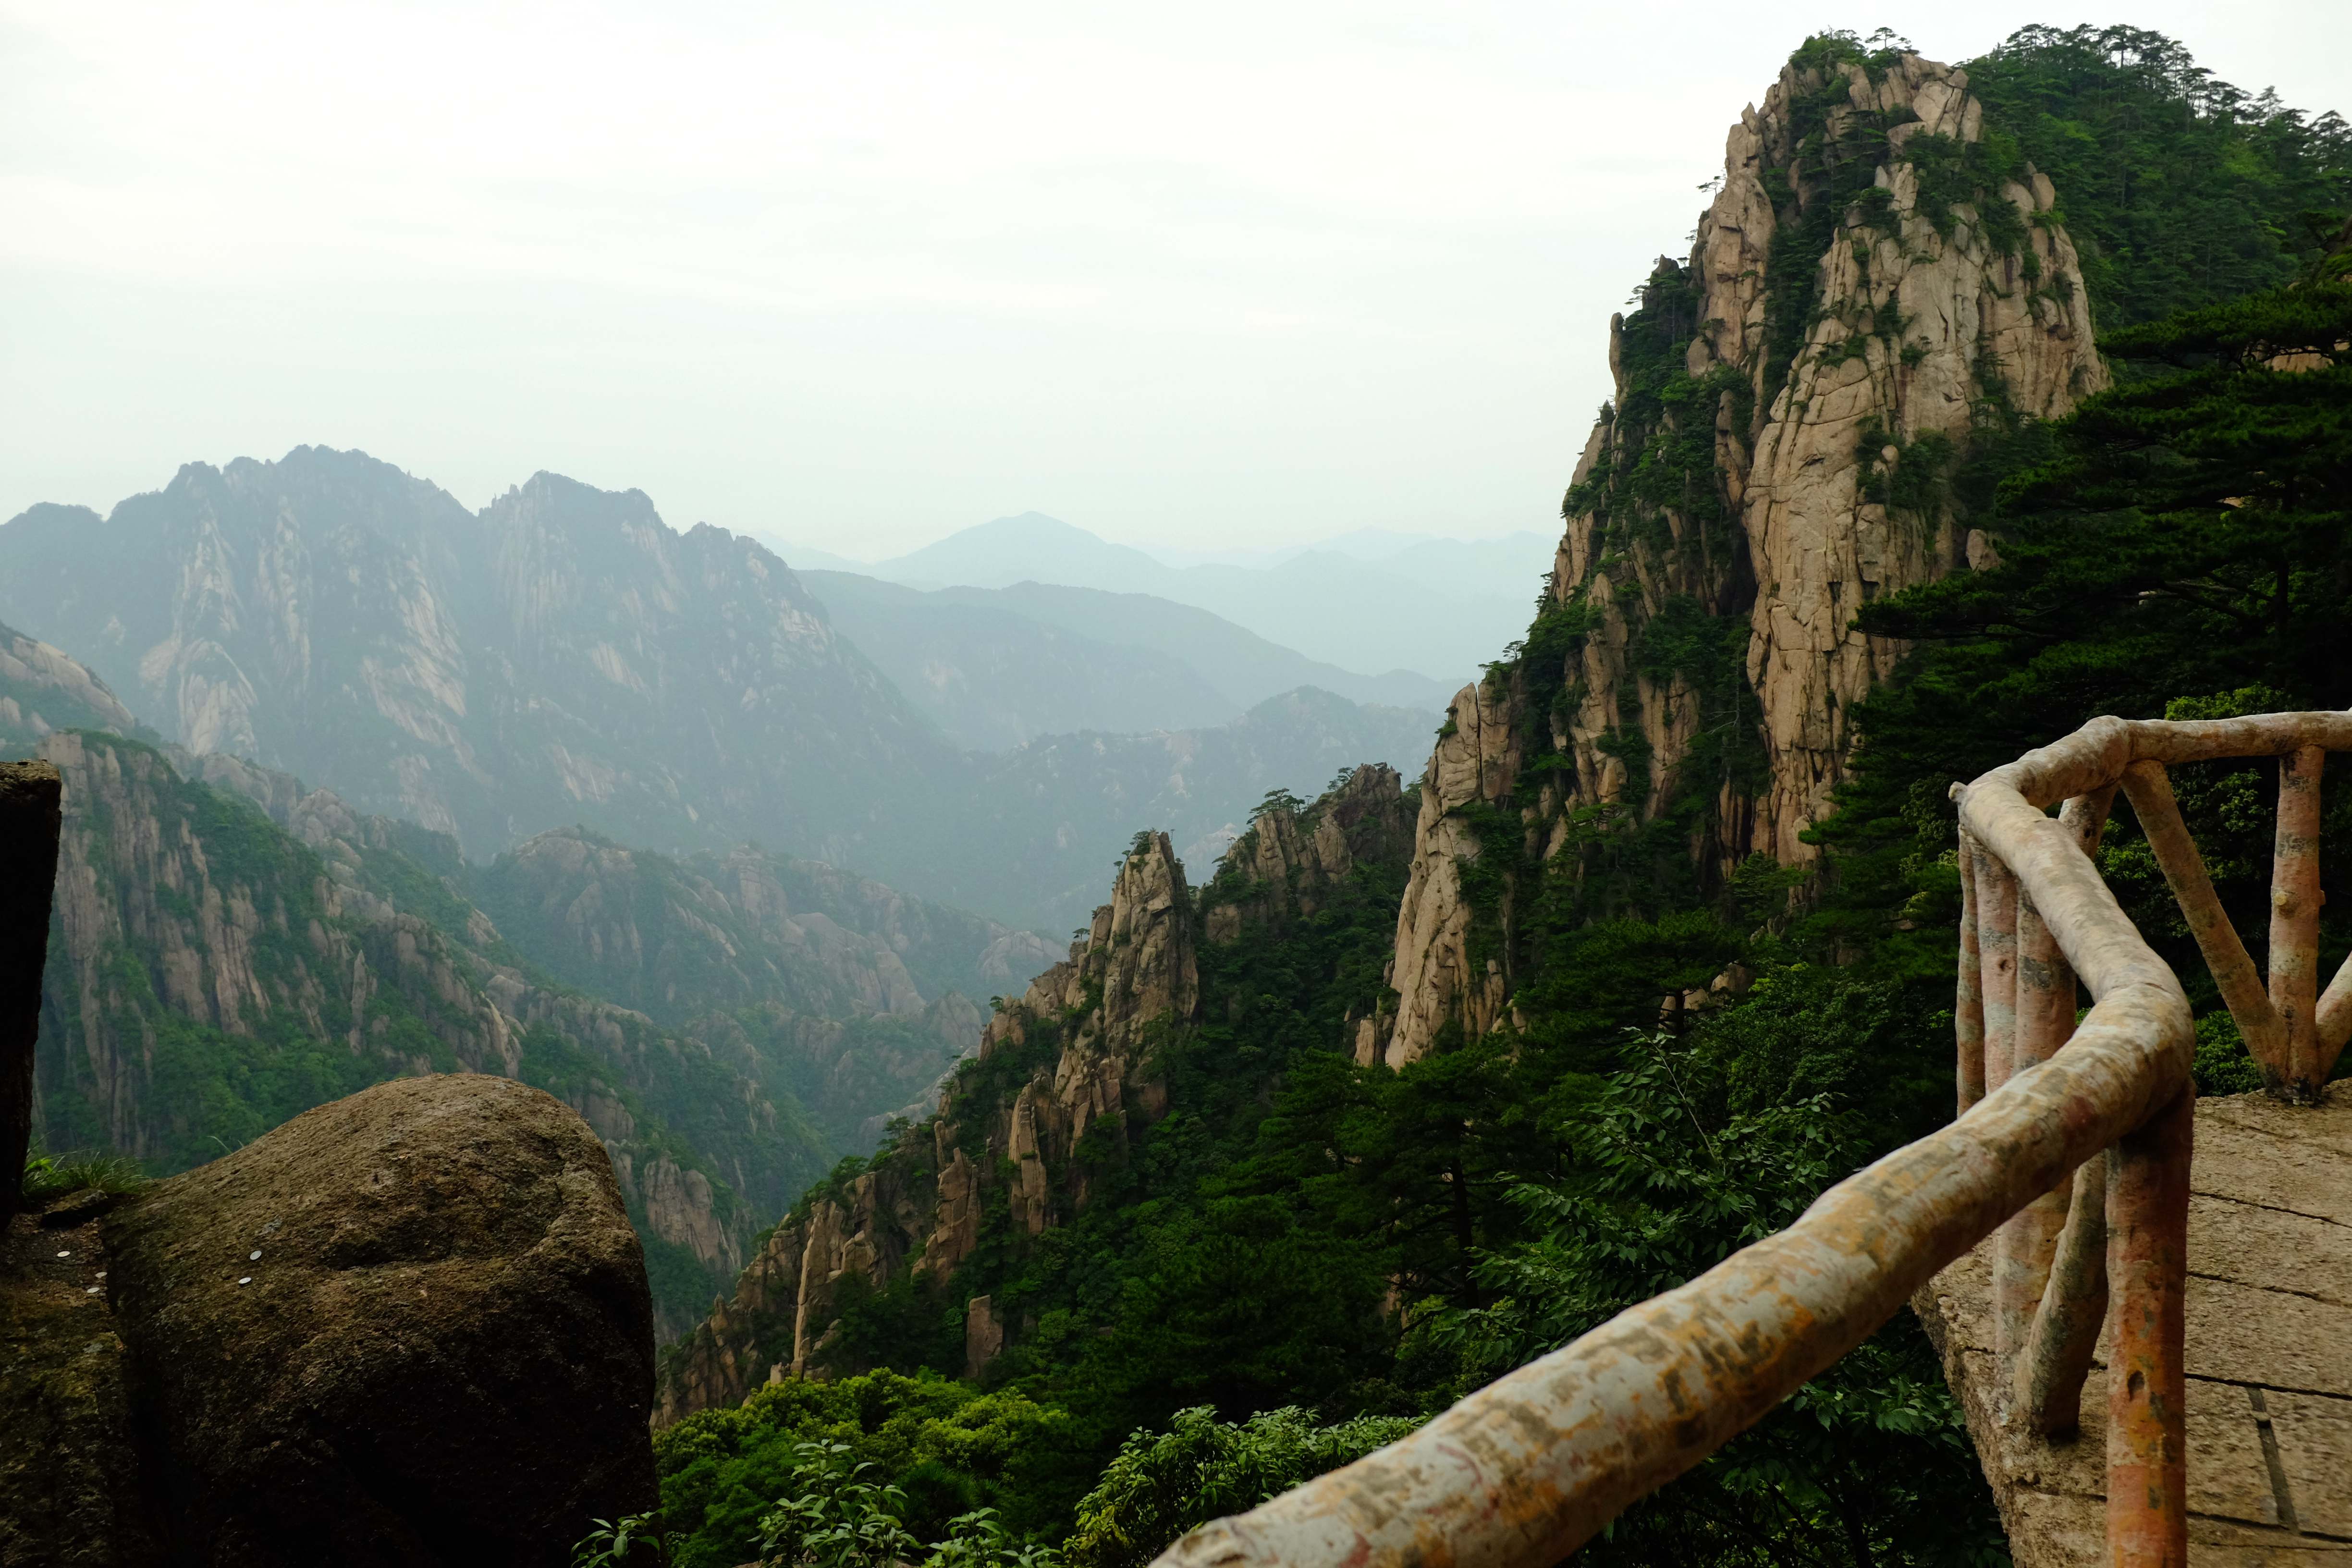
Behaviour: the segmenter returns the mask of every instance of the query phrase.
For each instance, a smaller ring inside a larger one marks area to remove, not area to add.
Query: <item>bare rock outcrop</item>
[[[1367,1020],[1358,1049],[1399,1063],[1422,1056],[1448,1024],[1476,1035],[1506,1016],[1513,976],[1515,904],[1524,877],[1599,834],[1674,817],[1703,879],[1724,877],[1754,852],[1796,866],[1815,853],[1800,836],[1826,813],[1853,740],[1847,715],[1906,651],[1853,626],[1861,605],[1990,558],[1990,542],[1972,534],[1950,480],[1984,429],[2060,416],[2105,384],[2077,258],[2045,175],[2000,167],[1984,145],[1983,112],[1960,70],[1907,55],[1792,65],[1728,133],[1725,174],[1685,259],[1660,258],[1633,316],[1612,318],[1609,351],[1614,390],[1574,468],[1550,588],[1527,641],[1455,702],[1431,765],[1390,978],[1400,996],[1391,1030]]]
[[[2105,384],[2075,248],[2055,219],[2056,192],[2045,175],[2001,184],[1984,197],[2008,213],[1958,203],[1940,210],[1922,189],[1922,166],[1903,157],[1936,138],[1960,148],[1980,141],[1981,111],[1963,72],[1909,57],[1874,83],[1858,65],[1847,72],[1854,109],[1916,116],[1892,127],[1888,161],[1875,172],[1883,204],[1848,218],[1818,264],[1820,309],[1786,384],[1772,400],[1755,441],[1741,515],[1758,583],[1747,671],[1760,700],[1772,784],[1757,814],[1755,847],[1789,864],[1811,858],[1797,834],[1824,816],[1851,745],[1846,712],[1895,668],[1902,647],[1852,628],[1856,607],[1964,566],[1966,541],[1948,511],[1907,510],[1898,501],[1907,473],[1965,450],[1989,403],[2023,419],[2055,418]],[[1734,129],[1727,157],[1727,184],[1758,182],[1776,165],[1767,144],[1787,141],[1791,78],[1768,94],[1764,114]],[[1743,364],[1754,284],[1727,270],[1745,255],[1703,273],[1703,321],[1742,308],[1740,331],[1720,331],[1727,363]],[[1742,216],[1755,210],[1746,189],[1734,202]],[[1873,330],[1892,316],[1895,333]]]
[[[1480,682],[1457,694],[1424,774],[1407,889],[1401,909],[1390,982],[1399,994],[1398,1011],[1381,1054],[1392,1067],[1420,1058],[1446,1022],[1456,1019],[1476,1033],[1491,1027],[1502,1006],[1507,981],[1498,959],[1475,963],[1471,952],[1473,912],[1465,889],[1464,866],[1486,853],[1472,816],[1477,809],[1496,810],[1516,779],[1519,752],[1509,694]],[[1370,1059],[1371,1041],[1360,1041],[1359,1056]]]
[[[31,747],[57,729],[100,728],[129,735],[137,731],[137,721],[110,689],[89,670],[58,648],[0,625],[0,746],[13,751]]]
[[[959,1274],[987,1239],[1017,1251],[1078,1214],[1097,1196],[1101,1174],[1129,1158],[1132,1140],[1168,1111],[1168,1089],[1155,1070],[1155,1054],[1201,1018],[1202,945],[1249,940],[1254,932],[1316,911],[1341,880],[1377,872],[1391,893],[1412,837],[1412,808],[1393,769],[1376,763],[1357,768],[1314,806],[1274,804],[1234,842],[1211,885],[1195,892],[1165,833],[1142,834],[1121,860],[1111,895],[1067,952],[989,1018],[974,1064],[950,1081],[936,1117],[904,1132],[855,1176],[812,1195],[780,1224],[709,1318],[664,1360],[655,1418],[665,1425],[699,1410],[734,1404],[772,1378],[827,1375],[837,1357],[828,1338],[849,1280],[878,1289],[910,1276],[926,1288],[965,1290],[967,1369],[975,1375],[1026,1330]]]

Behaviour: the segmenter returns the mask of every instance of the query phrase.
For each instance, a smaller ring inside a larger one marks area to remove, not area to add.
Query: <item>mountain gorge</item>
[[[1401,881],[1381,942],[1381,981],[1349,1002],[1337,1036],[1360,1064],[1399,1070],[1493,1034],[1538,1028],[1528,1013],[1599,921],[1706,900],[1756,857],[1776,868],[1812,856],[1801,835],[1825,813],[1850,742],[1842,715],[1893,669],[1901,651],[1848,626],[1865,601],[1971,567],[1968,505],[1956,480],[1974,450],[2023,423],[2053,419],[2104,384],[2080,269],[2044,175],[1990,163],[1967,74],[1916,58],[1800,57],[1728,135],[1725,174],[1687,261],[1662,261],[1608,344],[1616,389],[1570,480],[1555,572],[1526,639],[1454,701],[1412,803],[1412,833],[1393,822],[1335,866],[1374,865]],[[1182,954],[1255,911],[1254,939],[1324,879],[1321,863],[1297,847],[1407,809],[1384,769],[1356,769],[1348,786],[1300,815],[1262,813],[1191,912],[1179,864],[1150,877],[1172,928],[1154,995],[1173,1028],[1196,1020]],[[919,1197],[870,1178],[830,1224],[850,1253],[803,1253],[796,1301],[845,1271],[878,1284],[909,1255],[937,1273],[972,1251],[961,1217],[989,1187],[917,1134],[898,1153],[927,1174]],[[1095,1017],[1088,979],[1152,860],[1141,843],[1080,946],[990,1030],[982,1060],[1048,1021]],[[1012,1166],[1051,1146],[1022,1088],[973,1172]],[[1701,987],[1735,955],[1729,946],[1685,981],[1672,964],[1633,977],[1634,1024],[1664,991]],[[1094,1096],[1098,1047],[1075,1047],[1034,1069],[1055,1092]],[[1003,1213],[1025,1235],[1045,1227],[1045,1188],[1007,1180]],[[695,1353],[716,1367],[758,1360],[719,1325]],[[795,1308],[794,1368],[805,1367],[824,1321]],[[1158,1104],[1158,1088],[1141,1098],[1090,1098],[1095,1115]],[[950,1092],[930,1138],[980,1112]],[[694,1407],[701,1373],[682,1373],[669,1411]],[[889,1219],[896,1240],[852,1247]],[[1131,1066],[1119,1059],[1109,1084],[1131,1087]],[[1375,810],[1361,794],[1388,777]]]
[[[829,1150],[793,1101],[767,1092],[748,1068],[611,1005],[535,983],[489,926],[402,846],[427,836],[405,824],[357,816],[335,799],[249,770],[214,775],[275,796],[283,825],[235,787],[214,787],[181,773],[163,752],[95,732],[60,732],[41,748],[66,780],[68,811],[37,1061],[37,1134],[49,1149],[112,1148],[165,1173],[205,1162],[308,1108],[386,1079],[432,1071],[473,1070],[534,1081],[573,1104],[606,1143],[667,1314],[689,1310],[708,1279],[737,1267],[761,1209],[795,1191],[828,1163]]]
[[[874,1302],[932,1299],[953,1286],[961,1333],[940,1355],[972,1377],[1071,1304],[1077,1281],[1058,1278],[1043,1237],[1066,1226],[1117,1236],[1145,1221],[1138,1202],[1207,1156],[1222,1112],[1249,1116],[1255,1085],[1322,1031],[1341,1034],[1350,1010],[1368,1013],[1379,992],[1379,973],[1344,961],[1345,935],[1387,923],[1411,848],[1410,805],[1392,769],[1358,767],[1317,802],[1270,801],[1203,889],[1193,890],[1166,834],[1140,834],[1119,865],[1110,894],[1068,952],[990,1018],[976,1055],[956,1071],[935,1115],[885,1144],[872,1161],[810,1193],[769,1238],[727,1302],[666,1361],[660,1406],[664,1420],[737,1401],[772,1375],[820,1373],[871,1363]],[[1251,1070],[1229,1082],[1233,1045],[1254,1033],[1244,1021],[1283,1030],[1286,1048],[1269,1060],[1261,1044],[1242,1047]],[[1269,994],[1276,973],[1292,983]]]
[[[568,830],[540,836],[488,867],[468,866],[452,838],[406,820],[357,812],[336,795],[227,755],[156,747],[121,734],[137,726],[102,682],[57,650],[1,627],[12,738],[60,767],[68,803],[37,1058],[40,1139],[50,1149],[112,1148],[163,1173],[199,1163],[308,1108],[388,1077],[459,1068],[521,1078],[560,1093],[604,1138],[646,1246],[667,1333],[741,1264],[756,1215],[785,1205],[846,1148],[870,1142],[883,1117],[919,1102],[979,1036],[982,996],[1033,968],[1047,950],[1040,939],[822,866],[746,850],[682,864]]]

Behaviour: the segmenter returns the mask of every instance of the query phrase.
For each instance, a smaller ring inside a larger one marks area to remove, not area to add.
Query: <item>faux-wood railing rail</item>
[[[1154,1568],[1549,1568],[1637,1499],[1688,1469],[1874,1332],[1944,1267],[1995,1232],[1995,1332],[2012,1418],[2053,1434],[2074,1427],[2102,1322],[2110,1323],[2107,1534],[2110,1563],[2141,1568],[2185,1564],[2184,1295],[2192,1105],[2193,1018],[2179,981],[2126,919],[2091,858],[2118,787],[2127,795],[2232,1016],[2275,1095],[2313,1103],[2352,1028],[2352,959],[2316,996],[2319,781],[2326,752],[2352,750],[2352,713],[2311,711],[2192,722],[2098,721],[1955,790],[1964,902],[1956,1009],[1958,1117],[1828,1190],[1794,1225],[1466,1397],[1414,1435],[1241,1515],[1202,1526],[1168,1549]],[[2172,798],[2166,764],[2255,756],[2281,758],[2267,989],[2223,913]],[[2095,1003],[2076,1024],[2076,981]]]

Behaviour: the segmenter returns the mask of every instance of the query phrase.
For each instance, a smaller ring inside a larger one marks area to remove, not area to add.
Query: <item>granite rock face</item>
[[[53,731],[70,728],[99,728],[126,734],[137,732],[136,721],[109,688],[82,665],[54,647],[0,625],[0,750],[17,755],[30,751]]]
[[[1400,996],[1394,1028],[1359,1040],[1393,1063],[1414,1059],[1449,1022],[1477,1035],[1501,1020],[1515,984],[1508,942],[1475,963],[1461,868],[1517,838],[1526,864],[1549,862],[1580,828],[1654,821],[1679,802],[1704,802],[1689,850],[1706,876],[1725,876],[1754,852],[1796,866],[1814,855],[1800,835],[1826,813],[1853,740],[1846,716],[1906,652],[1853,626],[1860,605],[1970,565],[1971,536],[1949,478],[1988,425],[2061,416],[2105,384],[2077,260],[2046,176],[1979,180],[1966,201],[1952,193],[1982,172],[1983,114],[1961,71],[1906,54],[1883,68],[1791,67],[1728,132],[1725,174],[1686,259],[1661,258],[1645,288],[1639,326],[1612,317],[1609,356],[1615,387],[1575,467],[1549,592],[1525,654],[1456,697],[1430,767],[1390,980]],[[1752,733],[1759,766],[1747,777],[1719,759],[1727,732]],[[1675,493],[1658,492],[1660,462],[1682,470]],[[1557,674],[1531,686],[1535,667],[1555,659]]]
[[[1754,847],[1788,864],[1811,858],[1796,835],[1825,814],[1852,740],[1843,715],[1893,668],[1903,649],[1851,628],[1857,605],[1965,567],[1966,537],[1945,517],[1921,517],[1871,497],[1871,480],[1892,481],[1905,465],[1931,462],[1938,443],[1964,451],[1983,409],[1997,398],[2024,419],[2057,418],[2105,383],[2074,247],[2055,218],[2057,194],[2045,175],[2004,184],[1990,197],[2013,207],[2024,244],[2011,254],[1995,245],[1987,216],[1964,204],[1939,216],[1923,197],[1921,170],[1904,154],[1925,138],[1969,144],[1981,139],[1981,111],[1963,72],[1909,57],[1877,83],[1853,67],[1847,87],[1855,109],[1916,116],[1895,126],[1876,188],[1886,193],[1883,211],[1846,224],[1818,266],[1822,317],[1811,327],[1790,378],[1766,409],[1747,467],[1741,517],[1757,581],[1747,672],[1761,700],[1772,787],[1757,810]],[[1791,77],[1769,92],[1763,110],[1734,129],[1727,149],[1726,187],[1699,230],[1698,266],[1710,355],[1740,369],[1761,360],[1748,226],[1760,219],[1764,181],[1797,161],[1786,103],[1801,86]],[[1902,324],[1895,338],[1865,330],[1891,314]]]
[[[61,1216],[27,1213],[0,1226],[0,1364],[8,1370],[0,1379],[0,1562],[21,1568],[148,1568],[164,1562],[156,1521],[148,1510],[134,1443],[123,1344],[104,1298],[107,1259],[96,1215],[66,1223],[43,1223]]]

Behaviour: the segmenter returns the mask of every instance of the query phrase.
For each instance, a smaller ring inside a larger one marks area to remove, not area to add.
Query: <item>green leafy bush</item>
[[[1078,1504],[1076,1528],[1064,1552],[1071,1568],[1141,1568],[1187,1531],[1215,1518],[1238,1512],[1405,1436],[1420,1424],[1417,1418],[1362,1417],[1330,1425],[1317,1425],[1307,1412],[1296,1406],[1261,1413],[1242,1423],[1220,1421],[1212,1406],[1178,1411],[1163,1432],[1136,1432],[1121,1447],[1097,1487]]]

